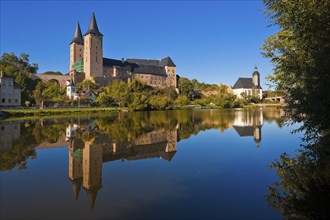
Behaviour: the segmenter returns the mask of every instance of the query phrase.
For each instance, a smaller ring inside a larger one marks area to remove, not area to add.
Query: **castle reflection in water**
[[[261,144],[263,120],[270,122],[275,121],[281,126],[281,117],[284,111],[276,109],[264,111],[260,109],[253,110],[207,111],[176,111],[162,112],[118,113],[103,117],[76,117],[69,120],[63,119],[41,119],[36,122],[27,121],[23,122],[0,122],[0,144],[1,142],[0,154],[4,154],[15,147],[28,146],[30,151],[56,147],[68,146],[68,177],[72,184],[75,199],[78,199],[82,187],[86,192],[91,210],[94,207],[98,191],[102,188],[102,164],[106,162],[158,158],[168,161],[172,160],[177,151],[176,145],[178,141],[186,139],[202,130],[218,129],[222,132],[233,127],[240,137],[249,137],[255,142],[257,149]],[[7,170],[13,169],[16,165],[11,161],[0,169]],[[28,160],[27,156],[20,160]],[[15,161],[17,165],[23,161]]]
[[[86,126],[80,126],[76,124],[70,124],[66,129],[66,139],[69,143],[69,178],[72,182],[75,199],[77,200],[81,186],[86,190],[88,199],[91,209],[93,209],[95,202],[98,190],[102,188],[102,163],[117,160],[136,160],[152,158],[158,158],[170,161],[176,152],[177,134],[177,129],[169,130],[161,129],[148,132],[134,140],[128,140],[123,143],[117,143],[113,142],[108,135],[99,135],[88,140],[84,141],[77,137],[77,133],[86,133],[93,132],[96,128],[95,123],[91,123]]]

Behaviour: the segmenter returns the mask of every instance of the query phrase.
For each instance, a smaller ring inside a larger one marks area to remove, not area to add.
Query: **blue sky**
[[[261,85],[267,89],[265,76],[272,73],[272,64],[261,55],[261,47],[265,39],[276,32],[276,27],[269,27],[269,22],[261,10],[265,7],[261,1],[136,1],[5,1],[1,0],[1,17],[0,48],[1,54],[5,52],[18,54],[22,52],[30,54],[30,61],[39,64],[39,73],[51,70],[65,73],[69,72],[69,44],[72,39],[77,21],[80,22],[83,34],[87,31],[92,11],[94,10],[99,28],[103,35],[103,51],[104,57],[119,59],[124,58],[139,58],[158,59],[169,56],[173,59],[177,66],[177,72],[180,76],[197,79],[207,83],[222,83],[233,86],[238,77],[251,77],[255,63],[257,65],[261,74]]]

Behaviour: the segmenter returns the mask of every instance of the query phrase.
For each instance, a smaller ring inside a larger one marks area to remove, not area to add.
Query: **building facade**
[[[239,78],[234,85],[232,89],[234,94],[239,98],[243,98],[242,94],[244,94],[247,96],[254,96],[260,98],[258,99],[262,99],[262,88],[260,85],[260,74],[258,71],[257,66],[256,68],[255,66],[254,71],[252,74],[252,78]]]
[[[170,57],[167,57],[159,60],[141,59],[124,59],[118,60],[103,57],[103,34],[99,31],[94,13],[93,13],[88,30],[83,36],[81,30],[79,23],[77,24],[73,39],[70,44],[70,75],[73,75],[75,83],[85,80],[91,80],[102,86],[105,86],[115,80],[124,80],[128,82],[133,79],[137,79],[145,83],[150,86],[162,88],[172,87],[177,88],[176,66]]]
[[[0,79],[0,101],[1,99],[0,106],[6,107],[5,106],[9,107],[20,106],[21,106],[21,90],[20,85],[15,82],[14,77],[10,76],[6,76],[3,72],[1,72]]]

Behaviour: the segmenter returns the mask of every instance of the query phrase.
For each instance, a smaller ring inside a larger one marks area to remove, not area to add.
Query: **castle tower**
[[[254,71],[252,75],[252,77],[253,85],[258,88],[260,88],[260,72],[259,74],[257,66],[255,66]]]
[[[75,63],[80,60],[82,61],[83,60],[84,48],[84,42],[80,27],[79,23],[78,21],[76,28],[72,42],[70,44],[70,72],[74,70],[75,68]]]
[[[103,59],[102,40],[103,36],[101,32],[99,32],[94,13],[93,11],[89,27],[85,35],[84,36],[84,65],[85,79],[94,80],[93,76],[94,77],[102,77],[103,73]]]
[[[170,57],[166,57],[166,58],[161,59],[161,65],[165,67],[165,69],[167,76],[167,86],[174,87],[172,88],[177,88],[176,75],[176,66]]]

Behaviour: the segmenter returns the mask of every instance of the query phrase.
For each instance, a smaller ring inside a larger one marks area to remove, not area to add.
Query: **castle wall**
[[[147,84],[147,85],[155,87],[163,88],[167,87],[167,78],[166,76],[162,76],[150,74],[138,73],[136,73],[132,75],[133,80],[134,79],[136,79]]]

